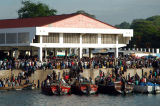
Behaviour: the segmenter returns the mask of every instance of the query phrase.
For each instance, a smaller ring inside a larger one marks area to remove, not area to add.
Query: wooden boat
[[[96,94],[98,90],[98,86],[89,82],[82,82],[76,81],[76,83],[71,86],[72,91],[73,93],[82,95],[83,94],[91,95],[92,94]]]
[[[145,86],[139,85],[135,85],[134,88],[134,92],[139,93],[153,93],[154,91],[153,90],[153,86]]]
[[[5,90],[19,90],[32,89],[35,87],[35,84],[30,83],[28,84],[27,84],[16,86],[2,87],[0,87],[0,91]]]
[[[155,91],[152,91],[156,94],[159,94],[160,92],[160,80],[158,79],[153,79],[155,80],[149,79],[146,81],[153,83],[154,85],[153,86],[153,90]]]
[[[116,81],[118,82],[114,82],[115,90],[120,93],[122,94],[126,94],[131,93],[133,92],[134,84],[129,82],[125,82],[124,85],[123,85],[121,81]]]
[[[25,85],[24,85],[22,89],[23,90],[32,90],[36,88],[36,84],[30,83]]]
[[[13,88],[11,87],[0,87],[0,91],[4,91],[11,90]]]
[[[155,94],[159,94],[160,92],[160,85],[155,85],[154,88],[154,92]]]
[[[113,94],[126,94],[134,92],[133,91],[134,86],[131,82],[130,84],[129,82],[124,84],[124,88],[122,85],[121,81],[118,81],[114,82],[109,82],[105,84],[98,84],[98,92],[102,93]]]
[[[140,83],[139,85],[135,85],[134,88],[134,92],[139,93],[154,93],[155,92],[154,88],[155,90],[154,84],[149,82],[145,83]]]
[[[49,84],[46,84],[42,85],[42,91],[45,93],[53,95],[62,95],[71,94],[71,86],[69,84],[65,83],[64,83],[61,81],[55,81],[57,82],[53,82]]]
[[[116,91],[118,90],[116,90],[113,82],[110,83],[106,84],[98,84],[98,92],[101,93],[114,94],[120,93]]]

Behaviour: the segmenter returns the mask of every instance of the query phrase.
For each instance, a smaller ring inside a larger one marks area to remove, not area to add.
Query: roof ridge
[[[116,28],[117,30],[117,28],[107,23],[101,21],[97,19],[86,15],[82,13],[74,13],[70,14],[63,14],[51,16],[34,17],[32,18],[22,18],[12,19],[8,19],[0,20],[0,28],[12,28],[17,27],[15,28],[22,27],[39,26],[43,26],[48,24],[57,22],[62,20],[66,20],[65,19],[80,15],[90,18],[90,19],[101,23],[102,24],[106,25],[112,28]]]
[[[9,19],[0,19],[0,21],[4,21],[13,20],[20,20],[29,19],[42,18],[52,17],[57,16],[67,16],[78,15],[75,13],[71,13],[73,14],[62,14],[50,16],[44,16],[34,17],[22,18]]]

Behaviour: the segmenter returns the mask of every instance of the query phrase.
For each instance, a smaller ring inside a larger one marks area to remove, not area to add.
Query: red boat
[[[89,82],[80,82],[76,81],[76,83],[71,86],[72,90],[73,93],[78,94],[85,94],[89,95],[92,94],[96,94],[98,89],[98,86]]]
[[[42,87],[42,91],[45,93],[53,95],[62,95],[71,94],[71,86],[69,84],[65,83],[62,81],[55,81],[57,82],[53,82],[49,84],[43,84]]]

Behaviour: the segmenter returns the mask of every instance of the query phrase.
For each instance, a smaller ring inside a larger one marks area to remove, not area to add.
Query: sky
[[[152,16],[156,15],[160,15],[160,0],[31,0],[29,1],[40,2],[47,4],[50,8],[55,9],[59,12],[56,14],[68,14],[73,13],[79,10],[83,10],[91,14],[95,15],[98,20],[105,22],[109,24],[114,25],[119,24],[125,21],[130,23],[135,19],[143,19]],[[18,17],[17,12],[22,6],[21,1],[23,0],[0,0],[0,19],[11,19],[16,18]]]

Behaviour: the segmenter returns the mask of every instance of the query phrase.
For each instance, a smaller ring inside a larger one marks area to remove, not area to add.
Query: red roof
[[[41,17],[30,18],[16,19],[12,19],[0,20],[0,28],[14,28],[29,27],[39,27],[50,24],[56,22],[63,20],[67,18],[72,17],[77,15],[79,14],[65,14],[63,15],[57,15],[53,16]],[[96,20],[98,21],[102,23],[112,27],[114,28],[116,28],[106,23],[101,22],[102,21]]]

